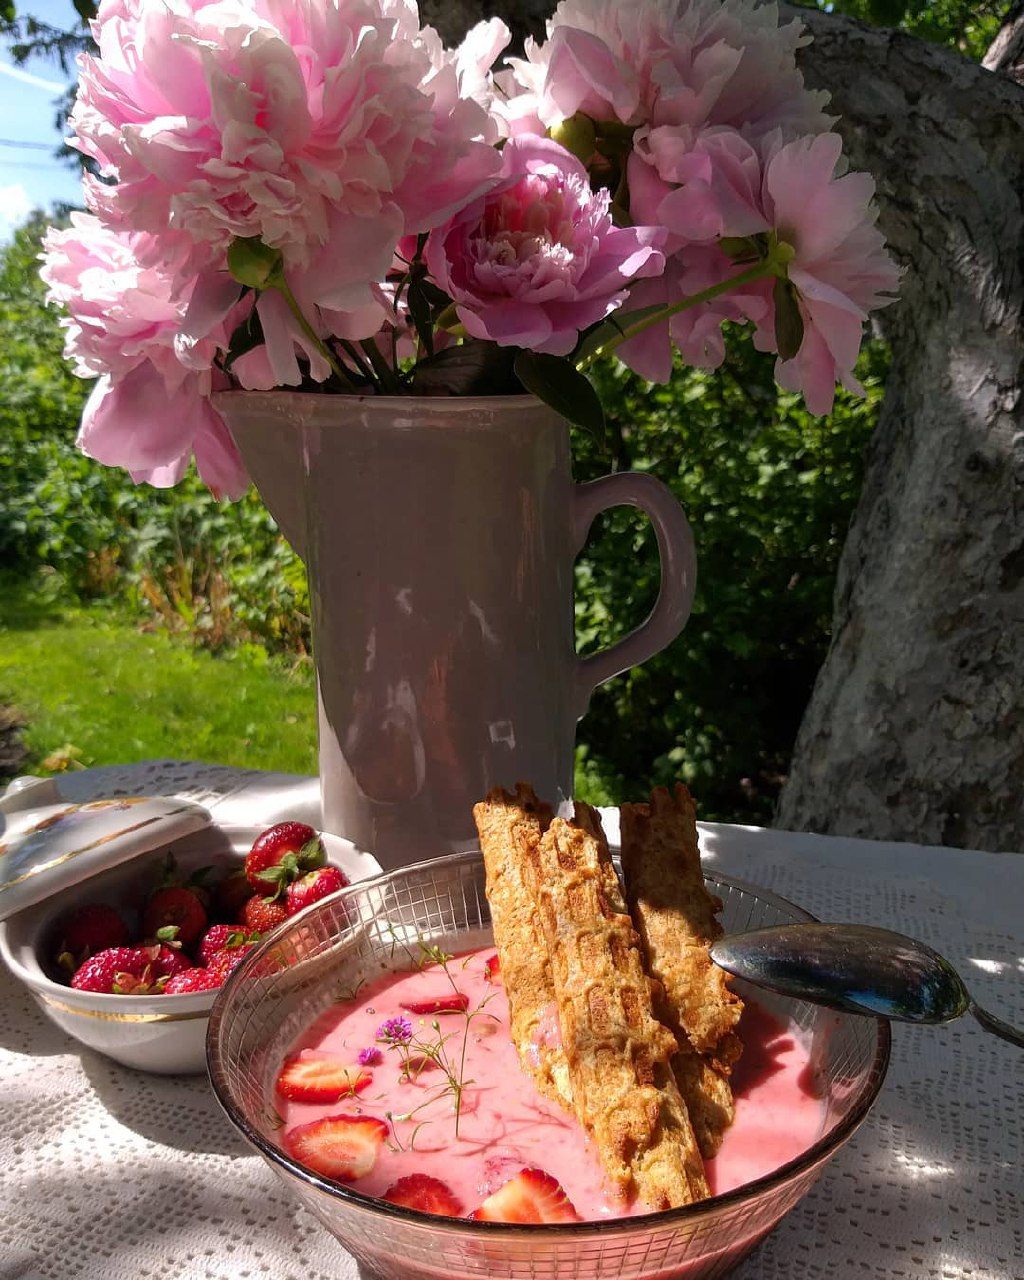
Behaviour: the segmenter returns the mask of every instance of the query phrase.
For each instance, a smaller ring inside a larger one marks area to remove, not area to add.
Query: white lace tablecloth
[[[4,1280],[356,1280],[355,1264],[235,1135],[202,1078],[162,1078],[132,1072],[79,1047],[44,1019],[28,993],[3,970],[0,977],[0,1272]],[[964,1020],[944,1029],[896,1027],[890,1076],[870,1117],[808,1196],[735,1274],[739,1280],[803,1280],[890,1277],[906,1280],[1024,1280],[1024,1055]],[[914,935],[944,951],[966,976],[978,1000],[1012,1022],[1024,1022],[1024,857],[880,843],[707,824],[703,849],[715,867],[771,888],[825,919],[876,923]],[[187,794],[212,807],[220,821],[271,821],[316,804],[314,783],[198,764],[159,763],[88,771],[61,780],[62,798],[75,799],[114,794]]]

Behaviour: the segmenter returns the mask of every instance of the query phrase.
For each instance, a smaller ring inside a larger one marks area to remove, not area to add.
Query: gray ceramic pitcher
[[[579,487],[572,482],[567,425],[533,397],[457,398],[364,398],[300,393],[238,391],[216,398],[268,508],[308,566],[319,691],[319,748],[324,827],[374,853],[386,868],[465,848],[475,838],[471,807],[492,785],[528,781],[554,802],[572,793],[575,728],[596,685],[659,651],[680,632],[689,613],[695,584],[693,540],[685,516],[668,489],[652,476],[625,471]],[[653,522],[661,555],[661,592],[644,625],[607,651],[580,660],[574,649],[573,563],[598,512],[621,503],[641,508]]]

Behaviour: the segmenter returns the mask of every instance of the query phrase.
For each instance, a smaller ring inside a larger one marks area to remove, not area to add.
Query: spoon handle
[[[1019,1047],[1024,1048],[1024,1031],[1016,1029],[1009,1024],[978,1005],[972,1001],[970,1007],[970,1012],[979,1024],[987,1031]]]

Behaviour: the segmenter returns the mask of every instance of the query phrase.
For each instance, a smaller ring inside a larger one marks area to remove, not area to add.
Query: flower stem
[[[746,270],[704,290],[671,304],[626,326],[587,355],[576,367],[583,373],[600,357],[614,351],[618,346],[649,328],[683,311],[702,304],[743,285],[778,274],[778,268],[775,261],[770,257],[758,262]]]
[[[279,272],[270,287],[278,289],[307,339],[313,344],[324,358],[334,374],[350,391],[356,389],[345,371],[331,351],[311,326],[283,275]]]

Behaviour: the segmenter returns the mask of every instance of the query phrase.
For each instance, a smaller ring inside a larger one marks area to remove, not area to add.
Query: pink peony
[[[755,284],[738,291],[731,291],[709,302],[680,312],[665,322],[651,326],[617,348],[617,355],[646,381],[667,383],[672,373],[672,346],[677,347],[687,364],[704,369],[716,369],[725,358],[725,343],[722,326],[725,321],[741,322],[761,318],[767,304]],[[668,259],[664,274],[656,279],[641,281],[632,289],[622,311],[627,313],[655,305],[664,306],[701,292],[736,275],[739,269],[716,247],[699,247],[678,254]]]
[[[100,54],[82,58],[78,100],[72,116],[76,145],[117,182],[115,187],[89,186],[93,207],[106,219],[121,219],[156,236],[179,231],[195,246],[189,271],[216,265],[233,237],[258,237],[282,252],[288,273],[323,306],[350,311],[368,305],[371,285],[384,276],[399,234],[430,229],[486,184],[499,163],[489,140],[495,129],[484,108],[462,94],[460,84],[475,85],[481,62],[498,44],[500,33],[489,27],[462,54],[445,52],[433,32],[420,30],[413,0],[253,0],[248,4],[225,0],[104,0],[93,28]]]
[[[831,410],[836,382],[862,395],[864,390],[853,375],[868,312],[891,304],[901,273],[885,250],[884,238],[876,226],[875,183],[869,174],[853,172],[837,176],[842,144],[837,134],[826,134],[785,144],[770,154],[763,179],[762,202],[767,221],[796,252],[787,274],[797,291],[805,329],[803,343],[794,359],[777,361],[776,378],[788,390],[802,390],[810,412],[823,415]],[[777,350],[773,307],[766,307],[757,324],[756,344],[763,350]],[[765,300],[770,294],[770,285],[765,281],[760,287]]]
[[[889,303],[900,273],[886,252],[882,235],[877,229],[873,179],[859,172],[836,176],[842,148],[838,135],[828,133],[784,143],[777,134],[764,139],[758,152],[733,134],[722,135],[722,146],[706,147],[699,153],[708,164],[695,167],[690,181],[645,205],[645,215],[666,224],[675,243],[689,243],[671,263],[659,301],[673,302],[741,272],[716,244],[721,237],[776,236],[794,249],[787,275],[796,291],[805,333],[796,357],[777,361],[776,377],[786,389],[801,390],[812,413],[830,412],[837,381],[851,390],[862,390],[853,375],[867,313]],[[720,337],[713,332],[724,320],[746,318],[756,325],[756,343],[761,350],[777,350],[773,297],[773,278],[751,283],[700,307],[681,312],[671,321],[672,335],[689,361],[714,366],[724,354]],[[623,358],[645,376],[663,376],[667,370],[667,326],[655,326],[619,348]],[[706,359],[699,359],[692,342],[700,341]]]
[[[226,322],[191,340],[182,335],[182,321],[197,286],[193,280],[178,294],[173,276],[139,262],[152,247],[146,234],[119,234],[105,227],[92,215],[73,214],[70,229],[49,231],[44,242],[43,280],[49,285],[48,299],[65,306],[66,353],[80,376],[100,376],[83,414],[79,446],[102,463],[125,467],[134,477],[162,487],[177,483],[194,453],[203,480],[217,492],[240,497],[248,480],[225,425],[208,402],[215,385],[227,386],[227,379],[212,367],[218,349],[226,346],[230,328],[242,318],[237,314],[227,317]],[[231,286],[236,303],[240,289]]]
[[[568,354],[576,344],[580,330],[602,319],[621,303],[632,280],[659,274],[665,262],[658,247],[662,234],[651,227],[617,228],[612,222],[608,192],[592,192],[584,167],[558,144],[546,139],[523,137],[508,141],[502,154],[502,172],[489,190],[429,235],[424,259],[434,279],[455,301],[460,319],[471,336],[556,355]]]
[[[731,125],[753,140],[780,126],[790,135],[819,131],[830,122],[821,112],[828,95],[806,90],[795,60],[796,50],[808,40],[796,19],[780,27],[777,5],[747,0],[647,0],[642,4],[624,4],[619,0],[562,0],[548,24],[546,43],[527,42],[525,59],[510,61],[524,97],[534,100],[540,120],[549,127],[580,111],[600,122],[616,121],[646,129],[679,125],[695,132],[709,125]]]

